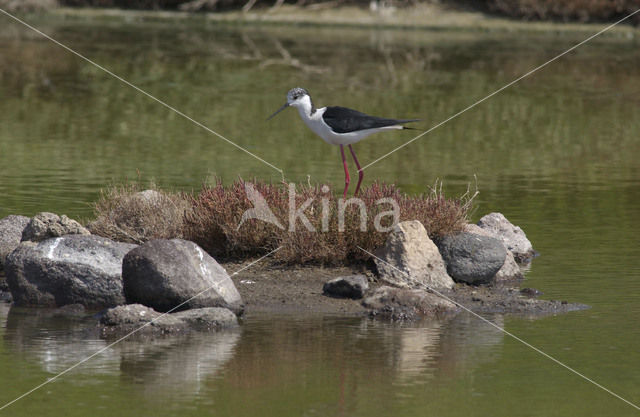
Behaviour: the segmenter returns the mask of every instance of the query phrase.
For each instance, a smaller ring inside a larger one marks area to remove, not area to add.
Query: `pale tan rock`
[[[512,252],[517,262],[522,263],[526,263],[532,259],[535,255],[531,242],[527,238],[523,230],[519,227],[514,225],[501,213],[491,213],[482,217],[478,222],[478,226],[492,233],[503,242],[507,250]]]
[[[406,221],[398,224],[389,235],[384,247],[379,250],[377,256],[381,259],[375,259],[380,279],[390,284],[400,287],[432,288],[437,289],[450,288],[454,287],[454,281],[447,273],[445,264],[436,246],[428,236],[425,227],[418,221]]]

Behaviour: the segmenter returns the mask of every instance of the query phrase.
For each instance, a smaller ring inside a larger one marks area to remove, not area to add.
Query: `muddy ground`
[[[367,315],[372,312],[363,306],[361,300],[341,299],[323,295],[322,285],[330,279],[350,274],[365,274],[369,279],[370,288],[368,295],[384,284],[378,281],[372,268],[362,267],[358,268],[286,267],[274,265],[255,265],[250,268],[231,276],[245,303],[245,313],[248,318],[255,314],[268,313],[282,314],[311,313],[350,315]],[[545,300],[543,295],[534,289],[524,287],[522,280],[513,280],[494,285],[476,286],[458,284],[450,291],[441,291],[443,295],[477,313],[510,313],[524,315],[543,315],[560,313],[588,308],[588,306],[559,300]],[[230,275],[242,268],[241,264],[224,264]]]
[[[249,319],[253,316],[266,313],[279,315],[296,314],[323,314],[355,316],[373,315],[380,316],[380,311],[376,314],[362,305],[362,300],[355,300],[330,297],[323,294],[323,285],[326,281],[341,276],[356,274],[362,274],[368,277],[370,288],[367,294],[371,294],[384,283],[377,280],[375,272],[372,266],[350,267],[296,267],[267,264],[255,265],[234,275],[248,263],[225,263],[224,266],[230,275],[242,297],[245,305],[245,318]],[[458,283],[452,290],[440,292],[446,297],[477,313],[507,313],[530,316],[535,316],[568,312],[588,308],[586,305],[557,300],[545,300],[544,295],[531,288],[527,288],[521,280],[513,280],[494,285],[472,286]],[[10,295],[3,275],[0,271],[0,302],[10,302]],[[405,310],[399,317],[406,319],[420,319],[419,315],[407,314]]]

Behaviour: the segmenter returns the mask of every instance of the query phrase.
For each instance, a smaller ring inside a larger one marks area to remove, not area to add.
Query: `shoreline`
[[[432,241],[420,220],[399,221],[380,243],[376,244],[376,254],[357,263],[352,255],[335,264],[299,260],[295,252],[289,258],[267,259],[274,251],[256,259],[243,258],[219,262],[196,243],[180,238],[149,238],[138,245],[96,234],[66,216],[43,212],[33,217],[9,216],[0,222],[0,231],[4,235],[2,269],[7,278],[0,280],[0,300],[9,301],[5,293],[7,287],[16,306],[51,307],[80,306],[80,312],[106,309],[107,323],[115,333],[145,315],[151,316],[183,306],[193,314],[205,314],[201,319],[217,322],[219,312],[208,311],[206,307],[223,307],[232,316],[263,314],[298,314],[303,313],[376,317],[402,321],[456,315],[464,310],[475,314],[490,313],[540,316],[584,309],[585,305],[563,301],[539,299],[540,291],[520,288],[524,281],[524,272],[537,254],[523,231],[499,213],[486,214],[475,224],[465,223],[463,227]],[[161,212],[163,199],[148,191],[136,193],[133,201],[144,201]],[[165,323],[160,332],[180,330],[185,323]],[[327,249],[328,241],[320,241],[317,247]]]
[[[244,321],[267,314],[280,317],[305,315],[318,316],[363,317],[381,317],[395,321],[427,321],[447,317],[454,317],[463,312],[458,306],[458,311],[441,316],[433,316],[408,313],[404,310],[383,312],[363,306],[363,299],[357,299],[333,297],[323,293],[323,284],[332,278],[357,274],[366,275],[370,282],[370,294],[386,284],[376,279],[374,271],[368,268],[308,266],[285,266],[268,263],[253,267],[231,277],[243,300],[245,310],[240,317]],[[525,279],[513,279],[504,282],[474,286],[460,283],[450,290],[440,290],[441,294],[477,314],[501,314],[533,318],[584,310],[592,307],[581,303],[562,300],[544,299],[544,294],[532,288],[524,287]],[[96,317],[107,310],[87,309],[76,303],[60,307],[43,307],[15,306],[28,310],[78,316]],[[14,307],[8,289],[0,288],[0,303]],[[231,274],[241,268],[244,262],[232,262],[220,264]],[[4,273],[0,271],[0,282],[5,283]]]
[[[323,294],[322,284],[332,278],[357,274],[363,274],[369,279],[370,289],[368,293],[372,294],[385,284],[376,278],[375,272],[364,266],[360,268],[344,267],[292,266],[284,267],[267,264],[240,272],[232,278],[245,304],[245,320],[262,314],[284,315],[301,314],[366,317],[377,317],[381,312],[365,307],[362,303],[363,299],[336,298]],[[542,317],[555,314],[588,309],[587,305],[570,301],[545,299],[543,294],[534,289],[520,286],[527,281],[523,278],[504,281],[487,285],[471,285],[459,283],[452,289],[439,291],[446,297],[478,314],[504,314],[529,317]],[[408,314],[400,310],[388,313],[388,319],[415,321],[435,319],[434,317]],[[230,274],[239,269],[241,263],[222,264]],[[453,316],[463,312],[459,307],[457,312]]]
[[[374,13],[365,9],[349,6],[319,10],[287,5],[283,5],[276,10],[268,9],[260,9],[244,13],[240,11],[229,11],[213,13],[193,13],[178,11],[152,11],[86,8],[58,8],[36,15],[42,18],[52,17],[64,20],[82,20],[104,22],[132,22],[158,23],[182,21],[193,23],[267,26],[362,29],[474,33],[523,33],[553,35],[576,34],[593,34],[611,25],[611,23],[569,23],[549,21],[522,21],[489,15],[478,12],[452,10],[436,5],[420,5],[404,9],[398,9],[388,14]],[[603,37],[633,39],[640,36],[640,28],[623,23],[614,27],[599,35]]]

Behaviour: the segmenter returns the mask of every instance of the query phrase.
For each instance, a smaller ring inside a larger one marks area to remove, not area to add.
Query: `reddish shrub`
[[[375,226],[376,218],[383,227],[392,225],[393,216],[383,214],[391,209],[391,203],[380,203],[381,199],[391,199],[398,204],[400,221],[417,219],[422,222],[431,237],[436,238],[462,229],[466,223],[472,197],[464,196],[458,199],[446,199],[440,190],[433,189],[428,195],[409,196],[399,191],[395,186],[377,183],[363,188],[359,197],[366,212],[366,219],[361,216],[360,205],[347,200],[340,217],[340,201],[327,186],[296,186],[294,211],[306,204],[303,212],[313,230],[308,229],[301,220],[297,220],[294,227],[289,227],[289,189],[281,184],[256,183],[252,186],[259,192],[283,228],[273,224],[256,219],[245,220],[241,225],[243,213],[255,207],[247,197],[244,182],[238,181],[226,188],[219,182],[214,186],[205,186],[199,194],[191,197],[192,211],[187,215],[185,235],[214,255],[232,257],[263,254],[279,246],[283,247],[275,254],[276,259],[289,263],[312,263],[333,264],[364,260],[369,257],[357,247],[372,251],[383,245],[389,231],[379,231]]]

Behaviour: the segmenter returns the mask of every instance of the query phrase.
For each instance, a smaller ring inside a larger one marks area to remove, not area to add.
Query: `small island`
[[[131,184],[109,188],[94,205],[95,217],[84,226],[62,214],[40,213],[33,217],[9,216],[0,220],[1,258],[6,280],[2,285],[3,299],[21,306],[54,308],[75,313],[95,313],[105,338],[139,330],[143,334],[170,334],[198,330],[214,330],[238,325],[238,317],[248,321],[255,313],[364,315],[383,320],[409,320],[440,319],[463,312],[531,315],[552,314],[587,308],[580,304],[540,299],[538,290],[521,287],[525,270],[537,254],[523,231],[499,213],[486,214],[474,225],[467,220],[475,194],[470,191],[458,198],[446,198],[437,183],[427,194],[408,196],[392,185],[374,183],[350,199],[337,198],[327,185],[274,184],[239,180],[225,187],[220,181],[193,194],[141,189]]]

